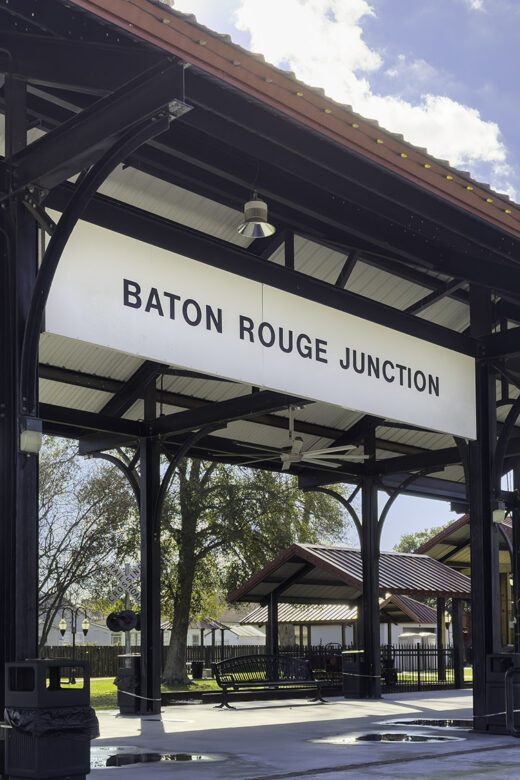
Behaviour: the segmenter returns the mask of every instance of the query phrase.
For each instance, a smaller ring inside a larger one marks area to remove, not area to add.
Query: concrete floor
[[[168,776],[191,780],[222,780],[232,778],[243,780],[336,780],[347,778],[399,778],[403,780],[443,778],[499,778],[505,780],[520,779],[520,740],[505,736],[479,735],[468,732],[415,727],[381,726],[376,722],[396,718],[471,718],[472,699],[469,691],[451,691],[386,696],[380,701],[357,701],[334,698],[324,705],[295,700],[238,703],[236,710],[216,710],[209,705],[189,704],[166,707],[159,717],[120,717],[113,711],[98,711],[101,735],[91,746],[132,746],[140,750],[170,754],[175,753],[216,754],[220,761],[162,762],[92,770],[92,780],[122,777],[129,780],[153,780]],[[372,731],[404,731],[462,737],[461,741],[438,743],[368,743],[348,744],[340,742],[342,738]],[[338,742],[319,741],[339,737]]]

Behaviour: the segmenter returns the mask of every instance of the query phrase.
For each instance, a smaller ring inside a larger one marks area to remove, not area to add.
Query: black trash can
[[[343,689],[343,694],[345,698],[364,698],[366,695],[365,687],[366,688],[366,671],[364,660],[364,651],[360,650],[349,650],[342,652],[342,667]]]
[[[203,676],[203,672],[204,662],[202,661],[191,661],[191,669],[192,679],[196,680],[200,680]]]
[[[140,670],[141,658],[140,654],[124,654],[118,656],[120,663],[115,681],[114,681],[117,686],[117,702],[121,714],[129,714],[131,715],[140,713],[140,691],[141,675]]]
[[[68,659],[42,659],[28,662],[8,663],[5,669],[5,716],[7,727],[5,737],[5,773],[12,780],[20,780],[24,778],[67,778],[71,780],[83,780],[90,771],[90,739],[99,735],[96,716],[90,705],[90,678],[88,662],[72,661]],[[72,678],[83,678],[83,686],[73,687],[61,681]]]

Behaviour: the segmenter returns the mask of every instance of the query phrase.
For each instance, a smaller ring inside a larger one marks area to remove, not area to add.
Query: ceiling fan
[[[240,465],[246,466],[255,463],[280,458],[282,465],[282,472],[290,469],[291,465],[297,463],[304,463],[331,468],[338,468],[342,461],[357,462],[364,461],[368,455],[352,454],[351,451],[357,449],[356,445],[341,445],[318,449],[303,449],[304,443],[303,439],[294,433],[294,406],[288,406],[289,420],[289,447],[282,450],[278,450],[260,445],[249,445],[254,449],[273,454],[269,457],[259,458]]]

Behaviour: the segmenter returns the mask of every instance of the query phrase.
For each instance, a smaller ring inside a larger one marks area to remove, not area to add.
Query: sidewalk
[[[377,722],[400,718],[471,718],[471,691],[440,691],[427,694],[395,694],[378,701],[334,699],[323,705],[297,700],[237,703],[237,710],[217,710],[207,705],[191,704],[165,707],[160,716],[140,717],[121,717],[114,711],[99,711],[101,737],[91,744],[96,748],[121,746],[155,754],[201,754],[213,760],[172,761],[166,760],[116,768],[92,769],[92,780],[114,780],[119,776],[133,780],[151,780],[165,776],[202,780],[299,780],[335,780],[366,777],[432,780],[439,778],[472,778],[479,777],[517,780],[520,776],[520,740],[505,736],[479,735],[459,730],[382,725]],[[343,739],[375,731],[409,733],[457,737],[458,741],[425,743],[368,743],[346,744]]]

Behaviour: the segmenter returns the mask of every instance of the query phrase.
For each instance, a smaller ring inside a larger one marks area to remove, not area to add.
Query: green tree
[[[224,587],[233,589],[294,541],[330,543],[346,540],[347,524],[340,504],[322,493],[303,493],[298,490],[294,478],[287,475],[265,471],[255,471],[214,463],[185,459],[179,465],[163,511],[162,524],[165,542],[163,546],[162,573],[166,597],[163,604],[172,626],[171,637],[163,678],[167,684],[186,683],[185,657],[188,626],[194,612],[193,593],[200,606],[204,592],[218,596]]]
[[[102,462],[85,460],[77,456],[76,446],[66,441],[47,437],[40,455],[39,554],[39,611],[41,624],[40,649],[45,645],[49,631],[60,609],[70,602],[86,603],[94,590],[105,585],[107,580],[105,564],[125,556],[128,523],[135,520],[135,503],[127,483],[117,470]]]
[[[445,528],[451,525],[451,521],[442,525],[423,530],[413,533],[409,533],[402,535],[398,543],[394,545],[393,550],[397,552],[406,553],[415,553],[421,546],[432,538]]]

